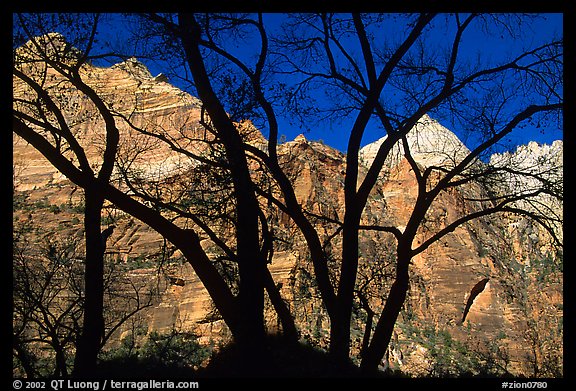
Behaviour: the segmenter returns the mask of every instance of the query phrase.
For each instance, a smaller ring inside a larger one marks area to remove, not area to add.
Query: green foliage
[[[85,210],[85,206],[83,203],[75,204],[69,203],[65,205],[67,206],[67,207],[70,212],[83,214]]]
[[[27,201],[29,196],[27,193],[15,192],[13,195],[13,211],[24,209],[28,203]]]
[[[150,333],[143,343],[139,345],[136,341],[136,337],[132,334],[122,340],[120,347],[103,352],[100,356],[99,372],[109,375],[133,377],[138,375],[153,376],[165,376],[190,375],[210,357],[213,347],[200,345],[196,334],[189,332],[179,332],[173,329],[171,332],[165,333],[154,332]]]
[[[529,273],[535,273],[535,277],[538,283],[542,284],[547,283],[554,282],[554,277],[557,277],[557,273],[562,273],[563,269],[563,257],[559,255],[554,256],[548,253],[546,256],[535,258],[530,261],[530,266],[528,270]]]
[[[126,266],[126,270],[130,270],[150,268],[156,266],[157,262],[154,260],[150,260],[146,255],[142,254],[135,257],[130,257],[127,262],[125,266]]]
[[[453,339],[451,333],[444,329],[438,329],[434,326],[427,324],[420,327],[410,324],[399,324],[403,332],[409,340],[425,348],[428,354],[430,365],[428,369],[430,377],[466,377],[470,376],[491,377],[499,377],[508,375],[507,367],[508,361],[507,353],[501,347],[501,340],[507,337],[503,330],[493,339],[474,343],[474,338],[470,335],[467,341],[460,341]]]
[[[301,267],[299,275],[300,284],[298,286],[298,290],[299,298],[308,299],[312,298],[313,287],[315,287],[315,281],[311,274],[305,269]]]
[[[13,211],[29,211],[47,210],[52,213],[57,214],[61,213],[82,214],[84,213],[85,206],[82,202],[75,204],[71,202],[63,203],[59,205],[50,203],[47,197],[45,196],[35,201],[30,201],[30,193],[24,192],[15,192],[13,195]]]
[[[180,333],[172,332],[168,334],[161,334],[157,332],[152,332],[142,350],[142,356],[147,357],[152,360],[168,366],[175,365],[199,366],[205,359],[209,357],[210,349],[201,346],[197,341],[197,336],[192,333]]]
[[[480,244],[478,247],[478,257],[482,258],[487,256],[491,254],[490,253],[489,249]]]
[[[61,212],[62,211],[60,207],[57,205],[51,204],[49,207],[49,211],[55,214],[57,214]]]
[[[29,211],[31,211],[50,208],[50,205],[46,197],[43,197],[43,198],[32,203],[24,203],[20,205],[22,210]]]
[[[113,218],[109,216],[102,216],[101,219],[101,224],[102,226],[106,226],[114,224],[115,222],[114,218]]]

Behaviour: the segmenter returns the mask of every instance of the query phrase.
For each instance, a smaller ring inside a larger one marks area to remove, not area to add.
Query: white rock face
[[[556,140],[550,145],[545,144],[541,145],[533,141],[525,145],[518,146],[515,152],[498,153],[491,156],[489,164],[494,167],[502,169],[502,184],[517,192],[529,192],[543,187],[553,191],[563,191],[563,140]]]
[[[152,75],[145,65],[133,57],[132,57],[124,61],[116,64],[111,67],[114,69],[121,69],[127,72],[136,78],[142,81],[145,81],[153,79]]]
[[[542,145],[532,141],[525,145],[518,146],[514,152],[499,153],[491,156],[488,164],[476,161],[468,167],[474,171],[485,171],[486,185],[491,184],[494,196],[509,197],[519,196],[523,199],[509,205],[552,219],[556,219],[558,223],[550,223],[559,239],[563,238],[561,222],[563,210],[563,201],[556,196],[563,193],[563,142],[558,140],[549,145]],[[471,152],[454,133],[426,115],[406,135],[411,154],[416,162],[423,168],[434,166],[451,169]],[[360,149],[360,160],[367,168],[372,163],[380,147],[388,137],[384,137]],[[402,143],[398,142],[393,147],[386,161],[382,172],[386,172],[401,161],[405,153]],[[476,194],[478,198],[486,195]]]
[[[525,145],[518,146],[516,151],[492,155],[490,159],[490,165],[501,170],[500,177],[500,191],[512,194],[532,194],[543,189],[539,194],[526,200],[517,201],[513,205],[523,209],[545,215],[550,218],[556,216],[560,221],[563,213],[563,201],[551,194],[563,194],[563,140],[556,140],[550,145],[537,143],[532,141]],[[555,229],[556,234],[562,241],[563,235],[562,227],[559,222]]]
[[[424,115],[408,134],[407,139],[410,151],[416,162],[425,167],[432,166],[452,167],[466,156],[470,151],[459,139],[454,133],[427,115]],[[384,137],[372,143],[367,145],[360,150],[360,157],[366,166],[369,166],[374,159],[381,145],[388,137]],[[398,142],[391,150],[385,164],[391,166],[397,164],[402,158],[405,152],[402,143]]]
[[[553,164],[555,165],[562,164],[563,156],[563,140],[556,140],[551,145],[545,144],[539,144],[536,142],[532,141],[525,145],[518,146],[518,147],[514,153],[507,152],[492,155],[490,159],[490,164],[495,165],[502,164],[502,162],[509,163],[513,163],[515,167],[525,169],[535,169],[543,163],[548,165]]]
[[[65,62],[78,60],[82,54],[79,50],[68,44],[64,36],[59,33],[49,33],[44,35],[32,38],[32,39],[20,47],[15,50],[15,58],[20,62],[33,62],[42,61],[43,57],[38,54],[39,50],[46,57]]]

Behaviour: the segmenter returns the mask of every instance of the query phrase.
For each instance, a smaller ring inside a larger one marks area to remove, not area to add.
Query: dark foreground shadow
[[[233,343],[226,346],[217,353],[211,360],[208,366],[198,371],[198,375],[204,377],[279,377],[283,378],[304,377],[353,377],[360,376],[359,369],[351,363],[344,365],[339,365],[325,352],[303,343],[288,342],[279,337],[270,337],[263,350],[251,352],[244,351],[237,345]]]
[[[186,365],[180,365],[172,359],[169,365],[159,357],[141,357],[119,358],[101,362],[97,370],[97,376],[108,378],[255,378],[341,378],[362,377],[359,368],[351,363],[343,364],[338,364],[325,352],[303,343],[290,342],[280,337],[270,336],[267,340],[266,345],[260,349],[241,349],[236,343],[230,343],[214,352],[207,365],[196,369]],[[382,373],[375,376],[384,376]]]

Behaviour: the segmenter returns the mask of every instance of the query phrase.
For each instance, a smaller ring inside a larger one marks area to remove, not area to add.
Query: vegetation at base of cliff
[[[231,343],[224,346],[212,357],[208,365],[199,371],[199,376],[212,377],[352,377],[360,375],[359,368],[350,362],[345,366],[340,366],[324,351],[305,343],[297,343],[285,341],[281,336],[269,336],[264,347],[259,351],[244,352],[237,344]]]
[[[101,356],[101,361],[95,375],[131,378],[169,377],[192,378],[375,378],[406,378],[412,376],[399,370],[380,371],[367,375],[362,373],[359,367],[350,362],[345,365],[339,364],[324,350],[303,342],[291,342],[278,335],[269,335],[263,348],[243,351],[239,345],[233,342],[217,347],[199,345],[194,334],[173,332],[165,334],[152,333],[142,347],[135,347],[133,338],[125,338],[119,348],[111,350]],[[436,363],[429,377],[456,377],[467,378],[490,377],[494,378],[511,376],[508,372],[495,370],[489,366],[465,367],[474,360],[467,356],[466,347],[453,340],[444,332],[435,333],[430,329],[415,331],[429,347],[439,344],[435,355]],[[464,365],[461,371],[451,371],[460,364]],[[456,357],[471,362],[453,362]]]
[[[180,332],[173,330],[167,333],[152,332],[141,346],[137,345],[135,335],[130,335],[122,340],[121,345],[115,349],[110,349],[101,354],[97,374],[101,376],[126,377],[132,378],[137,377],[186,377],[191,375],[211,356],[212,347],[201,345],[196,334],[188,332]]]
[[[268,335],[264,348],[258,349],[243,350],[234,341],[217,348],[200,345],[193,334],[172,332],[167,334],[152,333],[142,347],[136,347],[132,337],[125,338],[119,348],[110,350],[101,356],[96,375],[132,378],[157,376],[207,378],[311,378],[362,377],[359,368],[350,362],[344,366],[337,364],[328,353],[306,343],[286,341],[282,336]],[[374,376],[383,377],[387,375],[382,372]],[[399,371],[393,375],[398,376]]]
[[[411,324],[399,323],[400,327],[411,342],[425,349],[427,359],[423,360],[421,371],[431,377],[510,377],[509,366],[509,356],[507,350],[503,348],[501,341],[507,337],[503,331],[493,340],[478,340],[470,328],[468,323],[465,327],[468,335],[465,341],[458,341],[445,329],[440,329],[430,324],[423,324],[418,327]]]

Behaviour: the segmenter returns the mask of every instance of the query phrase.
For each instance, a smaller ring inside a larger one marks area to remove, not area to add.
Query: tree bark
[[[366,350],[362,358],[361,367],[362,371],[366,373],[372,373],[376,372],[380,363],[384,356],[389,344],[397,318],[403,306],[408,288],[408,279],[396,279],[392,286],[384,309],[379,319],[370,344]]]
[[[54,344],[55,356],[55,364],[56,362],[54,373],[54,377],[68,377],[68,374],[66,362],[66,357],[64,351],[64,347],[60,345],[57,339]]]
[[[352,313],[354,290],[357,275],[358,263],[358,230],[359,220],[355,210],[347,210],[344,221],[342,257],[342,264],[339,285],[336,310],[331,316],[330,345],[330,353],[335,360],[343,365],[349,360],[350,346],[350,326]]]
[[[397,252],[398,256],[397,270],[395,280],[391,287],[385,306],[379,318],[370,343],[368,347],[364,352],[361,363],[361,371],[368,374],[377,372],[379,365],[385,354],[392,336],[394,327],[399,314],[404,304],[409,286],[409,280],[408,267],[410,259],[409,251],[404,244],[399,244]]]
[[[279,290],[274,281],[269,271],[266,269],[265,278],[265,286],[269,297],[279,318],[282,327],[283,335],[288,341],[295,342],[298,340],[298,332],[292,315],[286,303],[281,296]]]
[[[371,337],[373,321],[375,313],[371,308],[367,299],[361,292],[360,294],[360,298],[363,309],[367,312],[367,318],[361,347],[360,356],[364,357],[366,351],[368,350]]]
[[[104,285],[103,281],[104,265],[104,248],[100,228],[101,212],[104,198],[98,194],[97,189],[87,188],[85,192],[85,210],[84,221],[86,244],[85,271],[84,276],[85,292],[83,325],[80,337],[77,344],[73,375],[78,376],[89,375],[96,367],[98,354],[101,347],[101,342],[104,332],[103,305]]]
[[[240,281],[238,299],[238,309],[241,320],[237,337],[238,345],[247,347],[246,352],[250,352],[263,346],[265,337],[264,316],[264,277],[266,264],[260,253],[258,220],[259,208],[249,170],[242,138],[212,88],[199,46],[201,30],[193,15],[187,14],[179,14],[178,20],[181,28],[180,35],[189,66],[200,98],[214,125],[225,148],[231,171],[236,203],[236,225],[237,255]]]

